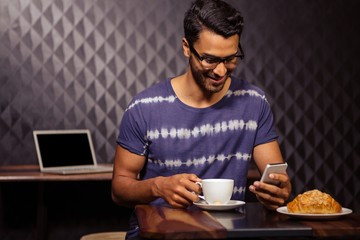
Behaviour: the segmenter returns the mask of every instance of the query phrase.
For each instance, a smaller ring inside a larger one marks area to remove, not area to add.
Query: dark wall
[[[87,128],[91,130],[99,162],[112,162],[118,128],[124,109],[133,95],[160,80],[183,73],[187,63],[181,52],[182,22],[184,12],[191,1],[143,0],[59,1],[35,0],[22,1],[0,0],[0,165],[15,164],[37,164],[32,134],[33,129],[60,129]],[[290,165],[288,172],[292,178],[294,194],[314,188],[324,190],[334,196],[345,206],[360,212],[360,141],[359,120],[360,86],[359,82],[360,30],[359,1],[327,0],[277,0],[237,1],[233,0],[234,4],[244,13],[245,27],[242,43],[246,56],[245,60],[239,66],[236,74],[247,79],[265,90],[275,115],[283,155]]]

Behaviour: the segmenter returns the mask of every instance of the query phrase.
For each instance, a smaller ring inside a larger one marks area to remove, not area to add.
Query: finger
[[[275,201],[275,197],[272,196],[271,193],[263,191],[258,191],[257,189],[256,194],[257,196],[266,201],[270,201],[273,202]]]
[[[254,183],[255,186],[252,185],[249,187],[250,191],[254,193],[260,198],[264,201],[266,201],[270,203],[274,203],[278,205],[282,205],[284,204],[286,199],[287,199],[287,192],[282,190],[274,185],[263,183],[258,184]]]
[[[280,181],[280,185],[275,185],[267,184],[262,182],[254,183],[255,186],[256,184],[256,190],[259,191],[263,191],[268,193],[273,196],[275,196],[279,198],[282,198],[285,202],[290,196],[291,190],[291,186],[290,181],[288,176],[283,174],[274,174],[274,179]]]
[[[277,173],[271,173],[269,176],[270,179],[279,181],[280,183],[280,185],[288,182],[289,180],[289,178],[287,174]]]
[[[200,200],[198,196],[201,192],[201,190],[200,186],[199,186],[195,184],[198,188],[197,190],[192,191],[188,191],[184,192],[184,193],[183,197],[188,200],[188,201],[192,203],[193,202],[198,202]]]
[[[166,201],[172,206],[175,207],[180,207],[182,208],[190,206],[193,202],[179,195],[175,194],[174,193],[171,198]]]
[[[200,179],[195,176],[197,175],[193,175],[196,177],[191,179],[193,180],[191,180],[189,179],[183,182],[183,186],[190,192],[195,192],[197,194],[201,193],[201,186],[196,183],[201,181],[202,180],[198,181],[191,181],[194,180]]]
[[[196,195],[200,193],[201,187],[197,184],[185,178],[181,178],[179,184],[176,186],[172,188],[173,193],[170,198],[175,202],[176,202],[182,205],[190,205],[194,202],[198,201],[198,196]]]
[[[258,181],[255,181],[252,186],[253,186],[253,190],[259,192],[275,193],[279,188],[276,186],[272,184],[267,183]]]
[[[197,176],[198,175],[192,174],[188,174],[189,180],[195,183],[196,182],[201,182],[202,179]]]
[[[260,197],[258,197],[259,202],[265,206],[265,207],[269,209],[275,210],[279,207],[284,205],[276,202],[274,202],[263,199]]]
[[[265,183],[263,182],[255,181],[254,184],[255,190],[259,192],[262,192],[267,193],[270,195],[282,197],[282,198],[286,198],[287,196],[287,190],[284,190],[281,186],[277,186],[272,184]]]
[[[259,202],[263,205],[268,209],[272,210],[276,210],[279,206],[278,204],[275,204],[271,202],[267,201],[259,196],[260,195],[256,195],[257,198]]]

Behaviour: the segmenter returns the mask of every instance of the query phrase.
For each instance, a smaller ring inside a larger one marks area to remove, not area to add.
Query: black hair
[[[188,11],[186,11],[184,19],[184,31],[185,37],[191,47],[198,40],[200,32],[205,28],[217,34],[227,38],[236,34],[240,37],[242,32],[244,23],[243,18],[240,12],[233,7],[227,3],[221,0],[195,0],[192,4]]]

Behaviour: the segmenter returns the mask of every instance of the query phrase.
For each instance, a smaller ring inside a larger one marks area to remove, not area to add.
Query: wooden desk
[[[188,209],[177,209],[166,207],[143,205],[136,206],[136,214],[139,221],[141,237],[145,239],[227,239],[254,238],[271,238],[275,237],[286,238],[294,238],[299,237],[303,239],[308,237],[323,238],[329,237],[330,238],[337,237],[353,239],[360,238],[360,215],[353,214],[334,220],[322,221],[302,221],[288,217],[279,213],[266,210],[260,203],[248,203],[237,210],[221,212],[219,211],[203,211],[193,206]]]
[[[85,174],[63,175],[45,173],[41,173],[38,165],[12,165],[10,166],[0,166],[0,182],[8,182],[31,181],[41,182],[46,181],[90,181],[95,180],[93,181],[112,180],[112,173],[99,173]],[[254,166],[250,166],[248,173],[248,181],[252,181],[260,179],[260,175],[258,171]],[[108,166],[111,164],[98,164]]]
[[[345,216],[336,220],[324,221],[302,221],[303,224],[312,228],[314,236],[324,238],[329,237],[334,238],[345,239],[345,238],[353,240],[356,239],[360,239],[360,214],[350,214],[352,215]]]
[[[36,182],[57,181],[107,181],[112,179],[112,172],[104,173],[78,174],[68,175],[62,175],[45,173],[41,173],[38,165],[13,165],[11,166],[0,166],[0,182],[13,182],[32,181]],[[105,165],[109,166],[111,164],[98,164],[101,165]]]
[[[37,188],[37,213],[36,217],[37,235],[37,239],[42,239],[46,238],[47,220],[47,216],[48,208],[47,203],[44,197],[44,185],[49,182],[60,182],[83,181],[111,181],[112,177],[112,173],[81,174],[73,175],[61,175],[53,174],[41,173],[38,165],[14,165],[12,166],[0,166],[0,183],[25,182],[36,182],[38,187]],[[249,183],[260,178],[260,175],[258,171],[255,167],[251,167],[248,173],[248,177]],[[2,212],[1,210],[2,206],[0,198],[0,225],[1,225]],[[1,199],[1,184],[0,186],[0,197]]]
[[[44,196],[44,184],[51,182],[61,182],[82,181],[86,182],[91,181],[111,181],[112,177],[112,172],[104,173],[78,174],[64,175],[41,173],[38,165],[14,165],[12,166],[0,166],[0,183],[2,184],[16,182],[22,183],[23,182],[37,182],[36,217],[36,239],[46,239],[47,234],[48,206],[47,202]],[[2,189],[0,184],[0,224],[2,224],[3,214],[2,210],[4,207],[1,200],[2,194]],[[105,165],[111,165],[109,164],[102,164]]]

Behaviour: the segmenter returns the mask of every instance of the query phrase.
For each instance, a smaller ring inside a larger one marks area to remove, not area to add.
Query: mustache
[[[204,75],[209,78],[216,79],[214,80],[222,78],[225,76],[230,76],[232,72],[233,71],[229,71],[229,69],[224,76],[220,76],[216,74],[211,70],[204,72]]]

